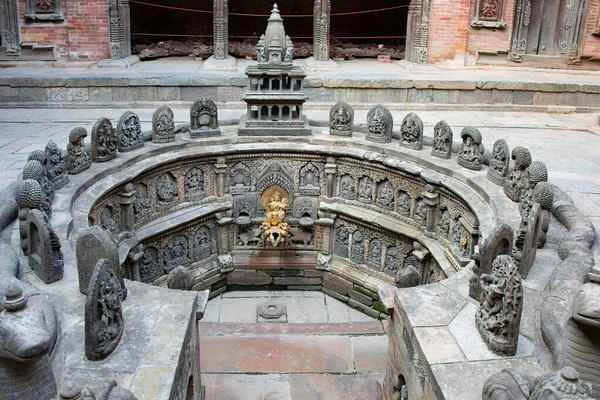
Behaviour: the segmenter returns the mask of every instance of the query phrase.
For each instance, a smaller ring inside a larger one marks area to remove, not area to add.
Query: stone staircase
[[[387,362],[388,340],[381,321],[346,323],[244,323],[200,322],[200,338],[201,380],[206,389],[206,400],[348,400],[357,399],[368,400],[381,398],[381,387]]]

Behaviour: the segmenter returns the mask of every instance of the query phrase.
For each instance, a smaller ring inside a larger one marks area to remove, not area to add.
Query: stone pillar
[[[121,214],[121,222],[119,238],[120,239],[130,238],[134,236],[135,232],[135,223],[133,211],[133,205],[134,197],[136,193],[134,186],[130,183],[125,186],[124,190],[120,193],[119,197]]]
[[[313,38],[313,57],[318,61],[329,61],[330,39],[330,25],[331,7],[330,0],[316,0],[314,4]]]
[[[221,273],[224,273],[233,271],[234,267],[233,259],[230,250],[229,234],[230,225],[236,221],[232,218],[227,216],[226,213],[220,213],[216,215],[217,219],[218,251],[219,255],[218,258],[218,262]]]
[[[141,281],[139,267],[139,262],[144,254],[144,245],[140,244],[130,251],[125,262],[125,274],[128,279],[135,281]]]
[[[213,5],[213,32],[214,44],[213,55],[216,60],[224,60],[228,58],[228,0],[214,0]]]
[[[315,268],[319,270],[329,270],[331,266],[333,255],[332,257],[333,247],[333,229],[335,214],[325,214],[323,217],[318,219],[314,224],[322,226],[323,233],[322,246],[319,253],[317,257],[317,263]]]
[[[326,180],[327,184],[326,195],[329,199],[335,197],[335,177],[337,170],[337,165],[335,162],[335,158],[331,157],[327,159],[327,162],[325,168]]]
[[[406,60],[415,63],[427,63],[428,57],[428,41],[429,19],[429,0],[411,0],[408,12],[407,27],[406,50]]]
[[[439,194],[434,192],[435,188],[431,185],[426,185],[423,194],[423,200],[427,207],[426,224],[425,235],[429,237],[434,234],[437,223],[437,215],[436,210],[440,200],[439,198]]]
[[[2,39],[2,45],[6,47],[6,56],[21,56],[21,45],[20,34],[19,19],[18,0],[0,0],[0,28]]]
[[[217,162],[215,165],[215,181],[216,195],[220,198],[224,197],[225,193],[225,174],[227,171],[227,166],[225,163],[225,158],[217,158]]]
[[[111,59],[119,59],[131,56],[130,14],[129,0],[110,0],[109,5],[109,30],[110,52]]]
[[[411,255],[415,256],[418,261],[419,265],[419,270],[421,271],[421,275],[420,284],[426,284],[427,277],[429,273],[429,263],[430,253],[427,249],[420,245],[420,243],[414,243],[414,249]]]

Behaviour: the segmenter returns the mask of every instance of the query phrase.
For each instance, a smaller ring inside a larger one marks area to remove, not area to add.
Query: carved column
[[[415,63],[427,63],[428,57],[428,40],[430,0],[412,0],[408,12],[407,27],[406,50],[406,60]]]
[[[2,45],[6,47],[6,56],[21,56],[19,19],[18,4],[17,0],[0,0],[0,30]]]
[[[327,184],[326,189],[326,196],[329,198],[333,198],[335,195],[335,177],[337,169],[337,165],[335,162],[335,158],[329,157],[325,166],[326,184]]]
[[[531,19],[531,0],[516,0],[513,22],[513,29],[510,46],[509,59],[515,62],[521,62],[526,50],[527,44],[526,40]]]
[[[562,22],[563,26],[563,36],[564,40],[560,43],[561,54],[573,59],[572,63],[579,63],[579,43],[587,4],[586,0],[570,0],[564,6],[564,18]]]
[[[144,248],[142,244],[140,244],[130,251],[125,262],[125,277],[131,280],[136,281],[141,281],[139,267],[139,263],[144,254]]]
[[[110,0],[109,7],[109,31],[110,51],[111,59],[118,59],[127,57],[131,55],[130,15],[129,0]]]
[[[434,187],[430,185],[426,185],[423,194],[423,200],[427,207],[426,222],[426,227],[425,232],[426,236],[432,235],[435,231],[437,223],[437,215],[436,210],[440,200],[439,198],[439,194],[434,192]]]
[[[330,0],[316,0],[314,4],[313,38],[313,57],[319,61],[329,61],[330,39],[330,25],[331,7]]]
[[[332,261],[333,239],[333,229],[335,214],[325,214],[314,223],[323,227],[322,228],[323,232],[322,247],[317,257],[317,263],[315,268],[319,270],[329,270],[331,266]]]
[[[213,54],[215,59],[220,60],[224,60],[228,58],[228,0],[214,0],[213,5],[213,35],[214,43]]]
[[[215,166],[215,181],[216,195],[220,198],[224,197],[225,193],[225,175],[227,171],[227,166],[225,163],[225,158],[218,158],[217,163],[213,166]]]
[[[236,221],[232,218],[227,216],[226,213],[220,213],[216,215],[217,219],[218,248],[218,254],[219,252],[218,262],[221,273],[231,272],[234,268],[234,264],[232,256],[230,252],[230,245],[234,245],[229,243],[229,229],[231,229],[230,225]]]
[[[121,213],[120,230],[119,238],[121,239],[133,237],[135,233],[135,223],[133,210],[133,206],[134,198],[136,191],[132,184],[127,184],[124,189],[119,196]]]

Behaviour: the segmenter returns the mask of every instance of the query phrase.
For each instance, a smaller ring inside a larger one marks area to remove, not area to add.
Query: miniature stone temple
[[[67,163],[67,169],[69,174],[74,175],[81,173],[91,166],[91,160],[89,154],[86,152],[84,144],[84,138],[87,137],[87,131],[82,127],[77,127],[72,130],[69,136],[69,142],[67,145],[68,156]]]
[[[221,131],[218,125],[218,112],[216,104],[211,99],[205,98],[201,98],[192,104],[190,111],[190,138],[197,138],[215,136],[221,135]]]
[[[286,35],[282,19],[276,3],[271,13],[265,33],[260,39],[257,45],[257,53],[258,65],[247,67],[246,72],[248,79],[247,91],[243,98],[247,105],[247,113],[241,117],[238,134],[244,136],[304,136],[312,134],[307,120],[303,113],[303,105],[307,98],[303,91],[303,80],[307,75],[301,67],[294,66],[292,62],[293,44],[290,38]]]
[[[175,141],[175,135],[174,114],[171,108],[167,106],[161,106],[154,112],[152,120],[152,142],[157,143],[166,143]]]

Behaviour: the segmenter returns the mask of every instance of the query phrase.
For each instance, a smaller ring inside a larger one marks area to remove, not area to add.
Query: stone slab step
[[[371,322],[345,323],[299,323],[295,324],[283,323],[247,323],[225,322],[216,323],[214,322],[200,322],[199,327],[199,332],[201,336],[215,336],[239,334],[250,335],[272,335],[295,334],[322,335],[377,335],[384,334],[384,329],[381,321],[373,321]]]

